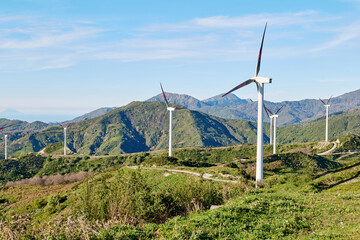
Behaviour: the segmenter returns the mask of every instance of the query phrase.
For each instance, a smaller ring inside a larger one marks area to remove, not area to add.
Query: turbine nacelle
[[[260,77],[256,76],[258,77],[254,77],[250,79],[253,80],[258,83],[267,84],[272,82],[272,78]]]
[[[167,110],[170,111],[175,111],[177,109],[173,107],[167,107]]]

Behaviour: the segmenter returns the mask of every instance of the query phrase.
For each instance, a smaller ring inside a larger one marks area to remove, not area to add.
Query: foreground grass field
[[[360,239],[360,184],[359,180],[360,164],[360,153],[324,156],[303,153],[311,151],[316,144],[303,145],[280,146],[284,153],[273,155],[267,153],[264,160],[265,180],[263,185],[256,189],[253,182],[255,165],[251,154],[254,149],[250,146],[213,149],[185,149],[174,152],[177,158],[168,158],[159,153],[152,154],[144,153],[125,156],[90,158],[86,157],[46,158],[42,166],[36,165],[32,168],[34,178],[11,183],[1,189],[0,196],[0,239]],[[40,156],[33,156],[17,163],[22,166],[35,161]]]

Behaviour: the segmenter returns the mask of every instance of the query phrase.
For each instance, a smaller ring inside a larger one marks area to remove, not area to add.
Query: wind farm
[[[357,77],[358,28],[356,10],[360,5],[353,1],[332,2],[324,6],[317,3],[262,1],[250,4],[225,0],[221,3],[173,2],[152,2],[122,3],[112,0],[106,3],[68,1],[54,2],[20,0],[14,4],[2,3],[0,48],[2,52],[0,68],[4,89],[0,109],[0,130],[4,136],[0,140],[0,239],[305,239],[359,239],[360,217],[360,90]],[[256,92],[248,90],[247,85],[256,86]],[[60,81],[65,89],[58,90]]]

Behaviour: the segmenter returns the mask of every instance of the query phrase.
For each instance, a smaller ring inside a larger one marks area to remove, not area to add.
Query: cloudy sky
[[[352,0],[301,1],[205,0],[183,0],[179,1],[149,0],[13,0],[0,2],[0,79],[1,83],[0,110],[15,109],[26,114],[53,115],[53,120],[63,121],[72,116],[77,116],[101,107],[123,106],[132,101],[143,101],[159,93],[159,82],[163,84],[166,91],[191,95],[199,99],[205,99],[225,92],[247,79],[253,76],[264,23],[269,22],[265,40],[260,75],[273,78],[273,83],[265,87],[265,100],[278,101],[335,96],[360,88],[360,1]],[[256,99],[256,87],[251,85],[236,92],[238,97]]]

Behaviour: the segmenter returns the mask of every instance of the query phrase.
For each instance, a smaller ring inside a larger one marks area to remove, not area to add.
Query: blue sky
[[[265,40],[260,75],[273,78],[273,83],[265,87],[265,100],[278,101],[335,96],[360,88],[359,65],[360,43],[360,1],[353,0],[301,1],[182,0],[177,1],[121,0],[13,0],[0,2],[0,76],[1,80],[0,111],[12,108],[28,114],[51,115],[59,121],[88,112],[100,107],[122,106],[132,101],[145,100],[159,93],[159,82],[162,82],[166,91],[186,94],[202,99],[223,93],[245,80],[253,76],[264,23],[269,22]],[[238,97],[256,99],[256,87],[251,85],[236,92]]]

